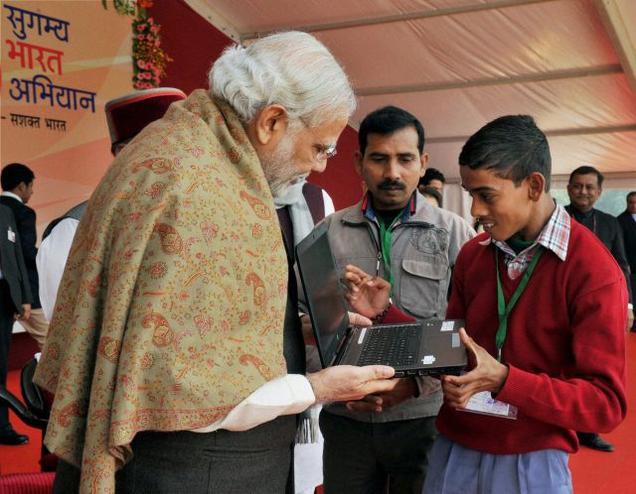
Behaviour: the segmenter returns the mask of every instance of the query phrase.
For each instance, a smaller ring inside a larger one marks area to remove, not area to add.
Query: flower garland
[[[133,88],[138,89],[147,89],[160,86],[161,79],[166,76],[166,65],[173,60],[161,48],[161,42],[159,34],[161,27],[152,17],[148,17],[147,9],[153,6],[153,0],[113,0],[113,6],[118,14],[134,16],[132,24],[133,35],[132,46],[133,76]],[[107,0],[102,0],[102,5],[107,9]]]

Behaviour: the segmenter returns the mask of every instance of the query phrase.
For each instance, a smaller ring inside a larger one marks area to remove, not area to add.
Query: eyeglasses
[[[314,144],[315,158],[318,161],[328,160],[330,158],[334,157],[337,153],[336,144]],[[307,129],[311,130],[312,128],[310,126],[303,118],[300,117],[296,119]]]
[[[316,158],[321,161],[334,157],[337,153],[336,144],[331,144],[327,145],[315,144],[316,154]]]

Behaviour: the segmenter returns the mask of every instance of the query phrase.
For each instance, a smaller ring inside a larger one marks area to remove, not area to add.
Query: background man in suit
[[[31,308],[31,295],[26,268],[20,245],[20,240],[12,210],[0,204],[0,347],[0,385],[6,386],[8,367],[8,356],[14,319],[18,319],[23,322],[29,319]],[[28,436],[19,434],[13,430],[8,417],[8,408],[4,405],[0,405],[0,444],[9,445],[20,445],[28,442]]]
[[[626,210],[622,213],[617,218],[623,232],[624,241],[627,258],[630,268],[630,280],[632,296],[636,293],[636,190],[628,193],[626,199],[627,205]],[[632,321],[631,331],[636,330],[636,324]],[[633,306],[632,311],[633,314]]]
[[[629,284],[629,267],[626,256],[622,233],[616,218],[593,207],[601,195],[604,176],[595,168],[591,166],[581,166],[571,172],[567,188],[570,204],[564,208],[570,215],[589,229],[602,241],[618,263],[625,276],[629,295],[628,314],[628,327],[630,327],[633,321],[632,297]],[[614,446],[602,439],[598,434],[589,432],[578,432],[578,436],[581,444],[600,451],[613,452]]]
[[[4,167],[0,175],[0,180],[3,192],[0,197],[0,203],[10,208],[13,213],[28,275],[32,297],[32,304],[31,316],[28,321],[20,321],[24,328],[37,342],[42,349],[45,337],[48,331],[48,323],[43,313],[38,295],[38,277],[36,265],[36,256],[37,252],[36,243],[37,238],[36,227],[36,212],[26,205],[32,196],[35,176],[32,170],[24,164],[18,163],[11,163]]]

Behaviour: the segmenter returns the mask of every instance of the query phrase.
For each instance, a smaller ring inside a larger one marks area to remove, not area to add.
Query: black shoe
[[[608,452],[614,452],[614,446],[603,439],[597,434],[580,434],[579,436],[580,444],[599,451]]]
[[[29,440],[28,436],[22,434],[18,434],[15,430],[9,430],[11,431],[4,432],[0,434],[0,445],[19,445],[28,444]]]

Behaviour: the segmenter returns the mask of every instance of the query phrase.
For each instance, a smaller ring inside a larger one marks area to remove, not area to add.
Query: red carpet
[[[20,446],[4,446],[0,445],[0,474],[5,475],[11,473],[36,472],[40,470],[39,464],[41,443],[41,431],[25,426],[10,410],[10,420],[15,430],[29,436],[29,444]],[[21,397],[19,386],[19,370],[9,371],[8,382],[8,389],[13,392],[16,396]]]
[[[635,492],[634,483],[636,477],[633,472],[636,464],[636,333],[630,333],[628,337],[627,350],[627,370],[628,414],[626,419],[613,433],[602,436],[615,445],[616,449],[615,453],[603,453],[584,448],[570,458],[570,467],[573,473],[575,494],[597,494],[601,493],[626,494]],[[30,435],[29,445],[16,447],[0,446],[0,473],[31,472],[39,471],[40,435],[38,431],[25,426],[12,416],[11,421],[17,431]],[[19,395],[18,371],[12,371],[9,375],[9,389]]]
[[[570,467],[573,474],[575,494],[598,494],[602,493],[625,494],[636,492],[634,470],[636,463],[636,333],[630,333],[627,338],[627,349],[626,353],[627,369],[627,384],[628,414],[623,423],[613,432],[602,436],[615,446],[616,450],[612,453],[605,453],[583,448],[577,454],[570,456]]]

